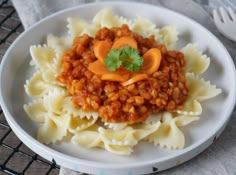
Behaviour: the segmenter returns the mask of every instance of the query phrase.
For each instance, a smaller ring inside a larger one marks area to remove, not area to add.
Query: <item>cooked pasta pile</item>
[[[59,37],[49,34],[45,45],[30,46],[30,53],[32,58],[30,65],[35,68],[35,72],[29,80],[26,80],[25,89],[27,95],[33,98],[33,101],[24,105],[24,109],[27,114],[32,120],[41,124],[39,129],[37,139],[46,144],[55,143],[61,140],[70,133],[72,142],[81,146],[88,148],[99,147],[116,154],[124,155],[128,155],[132,152],[134,147],[139,141],[144,140],[164,148],[175,149],[180,149],[184,147],[185,143],[184,135],[179,128],[199,119],[202,112],[201,102],[205,100],[216,96],[221,93],[220,89],[199,77],[207,70],[210,63],[210,58],[202,54],[198,49],[196,44],[188,44],[179,51],[175,51],[168,53],[171,55],[178,53],[180,56],[173,56],[175,62],[183,56],[186,64],[181,70],[184,78],[182,82],[178,82],[184,90],[182,96],[184,96],[178,106],[174,107],[166,105],[161,108],[145,111],[145,117],[140,120],[135,119],[129,120],[126,118],[120,121],[116,118],[109,119],[101,106],[95,104],[92,106],[81,105],[82,96],[78,98],[73,97],[76,89],[72,86],[73,79],[65,78],[67,68],[67,64],[63,64],[63,60],[73,58],[68,51],[74,46],[75,40],[84,39],[83,35],[90,39],[101,36],[97,33],[105,28],[112,29],[124,26],[141,37],[148,38],[153,35],[152,40],[159,44],[159,49],[175,50],[177,40],[178,40],[176,28],[173,26],[165,26],[162,28],[158,28],[150,21],[146,18],[142,17],[138,17],[132,20],[114,15],[111,9],[107,8],[98,12],[91,23],[79,18],[68,18],[68,25],[69,35],[66,37]],[[119,82],[106,84],[115,88],[115,84],[123,90]],[[94,78],[92,73],[85,69],[85,76]],[[95,61],[93,55],[91,63]],[[123,99],[125,104],[128,99]],[[169,86],[173,86],[171,81]],[[107,97],[102,98],[107,100]]]

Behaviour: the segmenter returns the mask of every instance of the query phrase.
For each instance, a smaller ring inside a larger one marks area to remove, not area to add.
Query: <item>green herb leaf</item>
[[[122,59],[122,63],[124,67],[128,70],[132,72],[138,72],[141,67],[143,63],[143,59],[142,58],[139,54],[137,50],[129,46],[125,46],[122,51],[123,52],[125,52],[124,56],[125,54],[127,55],[125,60],[123,61]]]
[[[116,71],[115,70],[121,66],[122,62],[119,58],[120,56],[121,50],[117,49],[112,49],[108,54],[105,59],[104,61],[106,65],[108,70],[112,72]]]
[[[128,52],[124,49],[128,46],[124,47],[121,51],[120,55],[120,59],[122,62],[122,63],[126,61],[126,60],[129,56]]]
[[[132,72],[138,72],[141,67],[143,63],[143,60],[141,56],[139,55],[138,50],[133,48],[129,46],[126,46],[121,49],[111,49],[104,61],[109,71],[113,72],[114,71],[120,67],[122,64],[124,67],[124,68]]]

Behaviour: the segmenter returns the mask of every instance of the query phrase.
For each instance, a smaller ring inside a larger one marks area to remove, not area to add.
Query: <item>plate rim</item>
[[[230,101],[233,101],[230,105],[229,109],[225,115],[224,122],[208,134],[208,137],[204,137],[196,143],[193,144],[183,150],[179,153],[159,159],[158,161],[155,159],[151,161],[147,161],[135,163],[127,163],[123,164],[111,163],[107,164],[104,162],[100,162],[83,159],[65,154],[51,148],[41,143],[35,138],[28,134],[24,129],[20,127],[11,115],[9,111],[6,106],[5,101],[2,95],[2,87],[0,92],[0,102],[7,121],[14,132],[20,138],[25,137],[26,141],[22,139],[20,140],[28,146],[28,143],[38,147],[49,154],[53,157],[63,157],[66,161],[71,162],[77,161],[78,164],[90,167],[105,168],[113,169],[120,168],[126,168],[142,166],[146,166],[154,163],[163,162],[177,157],[186,154],[195,149],[206,142],[214,136],[220,129],[226,125],[229,120],[234,108],[236,101],[236,90],[231,91]],[[19,36],[18,36],[7,50],[2,59],[0,69],[0,88],[3,76],[2,78],[3,65],[7,62],[7,58],[11,51],[15,46],[29,31],[34,29],[49,19],[53,18],[61,14],[77,9],[83,8],[87,8],[91,6],[117,4],[117,5],[122,4],[133,4],[131,5],[140,4],[146,6],[145,8],[150,7],[163,10],[174,15],[176,15],[201,28],[210,35],[215,38],[217,42],[225,51],[229,59],[232,64],[233,69],[235,73],[234,78],[236,84],[236,73],[235,66],[233,60],[231,56],[221,41],[211,32],[203,26],[189,17],[161,6],[138,2],[112,1],[114,2],[106,2],[92,3],[84,4],[73,7],[67,8],[52,14],[44,18],[36,23],[26,30]],[[33,148],[32,148],[38,155],[38,152]],[[234,87],[236,86],[234,83]],[[206,148],[202,149],[205,150]]]

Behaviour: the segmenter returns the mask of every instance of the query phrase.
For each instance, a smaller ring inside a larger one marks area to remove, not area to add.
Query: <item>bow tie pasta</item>
[[[49,34],[45,45],[30,46],[31,59],[30,64],[35,72],[25,84],[25,91],[34,101],[24,105],[24,110],[33,121],[40,123],[37,139],[46,144],[55,143],[70,135],[72,143],[88,148],[99,147],[116,154],[125,155],[131,154],[138,143],[142,140],[147,141],[162,148],[181,149],[185,147],[185,138],[181,128],[199,119],[203,108],[200,102],[214,97],[221,93],[221,90],[201,77],[210,65],[210,58],[205,55],[198,49],[196,44],[189,44],[180,50],[176,50],[176,45],[178,38],[178,33],[175,26],[170,25],[159,28],[147,18],[140,16],[132,20],[113,14],[112,9],[106,8],[97,13],[91,23],[81,18],[68,18],[67,23],[68,33],[67,37],[60,37]]]

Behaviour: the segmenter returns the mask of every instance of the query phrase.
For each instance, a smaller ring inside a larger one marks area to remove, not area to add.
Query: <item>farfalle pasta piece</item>
[[[86,148],[99,147],[103,147],[104,145],[100,137],[100,135],[97,130],[98,128],[97,124],[92,126],[84,130],[74,133],[74,136],[72,138],[72,143],[79,145],[80,145]]]
[[[183,148],[185,144],[185,140],[184,135],[180,129],[177,127],[181,127],[191,123],[192,122],[199,119],[199,117],[191,116],[182,116],[184,115],[178,116],[173,116],[174,114],[167,112],[166,111],[164,115],[163,113],[163,121],[165,122],[161,123],[161,124],[158,130],[149,136],[148,135],[148,140],[156,145],[158,145],[162,148],[175,149],[181,149]]]
[[[202,101],[212,98],[218,95],[222,92],[222,90],[218,88],[216,88],[216,85],[211,85],[209,81],[205,81],[202,77],[201,80],[199,77],[189,73],[189,74],[186,75],[187,79],[187,83],[190,90],[189,96],[192,96],[192,99],[195,94],[197,100]]]
[[[94,25],[90,24],[89,23],[86,27],[86,29],[85,27],[81,33],[81,35],[86,34],[92,37],[95,37],[96,33],[98,29],[98,27]]]
[[[59,84],[58,80],[57,82],[56,79],[56,75],[58,75],[62,70],[61,63],[61,59],[62,57],[65,53],[72,45],[72,39],[68,38],[68,37],[66,38],[58,37],[51,34],[47,35],[47,46],[54,49],[55,53],[55,57],[52,59],[51,64],[52,69],[45,70],[47,71],[43,73],[43,78],[48,82],[52,82],[55,84]]]
[[[78,133],[77,133],[72,137],[72,141],[75,145],[76,144],[80,145],[86,148],[98,147],[102,147],[99,145],[103,145],[103,144],[99,136],[99,133],[98,132],[86,130],[87,131],[82,131]]]
[[[134,131],[135,132],[133,128],[128,126],[129,127],[123,128],[124,129],[118,131],[114,130],[104,129],[106,128],[100,127],[98,129],[99,134],[100,132],[100,136],[104,143],[116,145],[135,145],[137,144],[137,140],[134,135]]]
[[[69,127],[70,116],[66,114],[61,115],[57,115],[52,113],[47,113],[49,114],[45,115],[45,121],[43,125],[39,128],[37,137],[39,141],[40,141],[47,144],[54,143],[57,141],[63,140],[62,139],[63,137],[67,135],[68,125]]]
[[[71,100],[71,96],[67,97],[66,97],[63,102],[63,111],[67,112],[69,115],[75,116],[77,116],[75,117],[80,116],[80,111],[81,111],[80,109],[75,107],[72,103]]]
[[[195,121],[199,120],[199,117],[197,116],[193,116],[189,115],[191,116],[183,115],[177,115],[174,120],[175,120],[175,122],[176,126],[181,127],[185,126]]]
[[[157,130],[160,124],[160,122],[152,125],[143,124],[135,125],[135,129],[131,127],[127,127],[121,130],[111,130],[105,129],[101,127],[98,128],[98,132],[94,129],[90,129],[90,128],[80,131],[76,132],[74,137],[72,139],[73,142],[88,148],[95,147],[102,147],[106,149],[108,151],[116,154],[123,155],[128,155],[133,151],[133,147],[137,144],[139,140],[141,140]],[[91,127],[94,128],[94,126]]]
[[[116,123],[104,122],[104,125],[109,128],[115,130],[120,130],[124,128],[129,124],[125,123]]]
[[[56,70],[56,65],[54,64],[52,64],[51,68],[46,69],[48,70],[42,71],[42,77],[44,81],[45,79],[45,82],[48,82],[52,84],[59,84],[56,80],[56,74],[57,76],[56,72],[57,68]]]
[[[119,26],[122,26],[123,24],[127,24],[129,28],[129,29],[133,30],[134,25],[133,21],[126,18],[122,16],[120,16],[119,18],[118,16]]]
[[[175,120],[176,124],[176,126],[180,127],[185,126],[193,122],[194,121],[198,120],[200,118],[197,116],[187,115],[183,115],[175,113],[167,112],[162,112],[162,117],[161,119],[163,123],[167,123],[171,121],[171,120]]]
[[[31,103],[24,105],[24,109],[28,116],[33,120],[37,122],[43,123],[41,127],[39,128],[38,133],[38,139],[44,143],[48,144],[51,143],[55,143],[55,142],[60,140],[65,136],[67,132],[68,126],[70,120],[70,116],[64,113],[60,110],[62,104],[58,104],[63,100],[58,98],[64,98],[64,96],[57,96],[57,94],[49,93],[50,94],[46,95],[42,98]]]
[[[148,136],[156,131],[157,131],[160,126],[161,122],[159,121],[154,124],[137,124],[134,126],[133,127],[135,131],[134,135],[137,140],[141,140],[146,138]]]
[[[171,121],[174,117],[172,113],[170,112],[161,112],[161,119],[162,123],[167,123]]]
[[[63,110],[63,104],[64,100],[68,95],[68,94],[65,89],[63,89],[59,87],[58,87],[56,88],[55,88],[50,91],[44,96],[43,97],[44,102],[47,107],[48,111],[51,111],[49,112],[59,115],[66,113]]]
[[[34,62],[39,69],[40,67],[40,71],[44,72],[45,71],[48,69],[50,69],[54,58],[55,58],[55,52],[53,48],[46,46],[47,45],[42,46],[38,45],[40,46],[31,46],[30,48],[30,52],[31,56],[34,61]]]
[[[167,25],[169,26],[166,26],[160,29],[159,34],[161,39],[161,43],[165,45],[169,50],[172,50],[176,48],[176,43],[178,39],[178,34],[175,26],[171,25]]]
[[[25,90],[27,94],[28,95],[32,97],[38,97],[42,96],[52,89],[56,87],[55,86],[44,81],[42,75],[42,73],[38,71],[34,73],[32,77],[28,80],[26,80],[26,84],[24,85],[25,89]]]
[[[129,155],[133,151],[132,147],[134,146],[130,145],[119,145],[106,142],[102,141],[100,133],[97,130],[98,125],[93,125],[93,126],[89,128],[75,133],[75,134],[72,138],[72,143],[82,146],[86,148],[90,148],[97,147],[103,148],[112,153],[114,153],[118,155]]]
[[[56,65],[55,61],[56,57],[56,54],[54,49],[45,45],[43,46],[31,46],[30,49],[31,56],[34,61],[33,62],[35,63],[36,67],[38,67],[42,74],[42,78],[47,82],[49,82],[53,84],[57,84],[56,77]]]
[[[154,113],[149,115],[149,117],[143,122],[146,124],[152,125],[157,123],[157,122],[161,121],[161,120],[163,113],[161,112],[157,112],[159,113]]]
[[[210,58],[206,55],[203,55],[201,51],[199,51],[196,44],[189,44],[182,48],[181,51],[184,55],[185,61],[186,61],[186,65],[184,69],[185,72],[191,72],[195,74],[201,74],[205,72],[209,66],[210,62]]]
[[[93,20],[93,24],[99,28],[105,27],[109,28],[114,27],[118,27],[119,25],[119,18],[113,14],[113,12],[111,8],[105,8],[101,10],[94,16]]]
[[[211,85],[209,81],[207,82],[203,79],[201,79],[197,76],[192,73],[187,73],[189,74],[186,74],[188,88],[189,88],[188,96],[186,100],[183,105],[183,108],[180,110],[175,111],[180,114],[189,115],[200,115],[202,111],[202,108],[200,102],[207,99],[212,98],[220,94],[222,90],[217,88],[216,87],[215,85]]]
[[[176,125],[173,121],[169,123],[162,123],[159,128],[158,131],[150,135],[148,138],[149,141],[154,143],[154,145],[158,145],[162,148],[175,149],[179,149],[183,148],[185,143],[185,139],[183,134]]]
[[[143,124],[137,124],[130,126],[132,127],[128,126],[126,127],[121,130],[112,130],[101,128],[103,127],[98,128],[98,130],[104,143],[106,143],[116,145],[135,145],[139,142],[138,141],[143,139],[152,133],[156,131],[159,127],[160,126],[160,122],[158,122],[156,123],[151,125],[142,123]]]
[[[139,16],[129,25],[131,26],[130,29],[143,36],[143,37],[147,37],[147,38],[151,36],[152,35],[154,35],[155,40],[158,42],[163,42],[162,37],[160,34],[160,32],[159,27],[158,29],[154,23],[153,23],[147,18],[140,16]]]
[[[149,37],[156,28],[156,25],[149,20],[149,19],[142,16],[138,16],[134,21],[133,23],[132,30],[133,31],[137,33],[146,36],[144,37]]]
[[[48,113],[48,111],[46,107],[44,101],[43,103],[43,99],[39,99],[37,100],[36,100],[30,103],[26,104],[25,103],[23,107],[24,109],[24,110],[31,119],[36,122],[43,123],[45,121],[45,117]]]
[[[175,111],[179,114],[188,115],[200,115],[202,112],[202,107],[199,101],[197,100],[193,100],[187,99],[187,101],[183,104],[183,108],[181,110],[177,110]]]
[[[95,116],[89,118],[89,119],[83,116],[83,117],[78,116],[74,117],[75,116],[71,117],[71,119],[69,125],[69,131],[72,133],[77,133],[77,132],[88,128],[95,124],[96,120],[97,122],[98,116],[95,117]]]
[[[104,148],[108,151],[115,154],[120,155],[130,155],[133,151],[133,146],[127,145],[117,145],[106,143],[104,143]]]
[[[77,107],[75,107],[71,101],[71,96],[69,96],[65,98],[63,102],[63,111],[67,112],[68,114],[73,116],[75,117],[79,116],[81,118],[88,118],[86,119],[94,118],[98,118],[98,113],[93,111],[84,112],[83,110]]]
[[[57,59],[61,59],[61,58],[66,51],[72,46],[72,39],[67,37],[58,37],[51,34],[47,35],[47,45],[55,50],[56,56]]]
[[[71,17],[67,18],[68,25],[67,23],[68,33],[72,36],[70,37],[75,38],[76,36],[80,36],[82,32],[85,29],[88,24],[86,20],[81,18],[74,18]]]
[[[88,22],[83,19],[79,18],[71,18],[71,17],[67,19],[68,23],[67,28],[68,26],[69,33],[73,39],[74,38],[77,36],[80,36],[84,34],[86,34],[92,37],[95,37],[96,31],[99,29],[97,25],[86,23]]]

